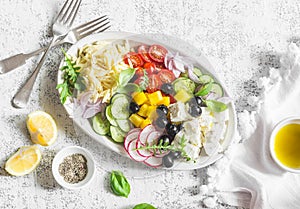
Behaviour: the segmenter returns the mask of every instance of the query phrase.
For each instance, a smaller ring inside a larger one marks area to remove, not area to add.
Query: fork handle
[[[11,71],[25,64],[28,59],[39,54],[40,53],[46,50],[47,50],[48,46],[45,46],[45,47],[35,50],[29,53],[20,53],[2,60],[0,60],[0,75]],[[60,41],[55,42],[52,47],[60,44],[66,41],[62,40],[58,40]]]
[[[58,38],[54,37],[51,42],[46,49],[46,50],[37,66],[34,71],[30,77],[26,82],[24,86],[20,89],[14,97],[12,101],[13,106],[17,108],[25,108],[29,100],[30,94],[31,96],[32,89],[38,74],[40,70],[43,65],[45,59],[49,51],[55,43],[57,39]]]

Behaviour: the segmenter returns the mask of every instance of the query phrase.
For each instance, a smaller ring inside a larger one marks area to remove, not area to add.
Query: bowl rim
[[[86,149],[82,147],[78,146],[66,146],[59,150],[56,154],[52,162],[52,173],[54,178],[58,184],[65,188],[70,189],[79,189],[87,186],[94,178],[96,171],[95,161],[94,160],[90,152]],[[72,183],[67,183],[59,173],[58,168],[60,164],[63,160],[66,157],[72,154],[76,154],[77,153],[81,154],[86,158],[87,162],[88,169],[86,177],[81,181],[77,183],[71,184]]]
[[[286,171],[294,173],[300,173],[300,168],[296,169],[297,168],[291,168],[285,165],[277,158],[274,147],[275,141],[275,137],[279,130],[283,127],[289,124],[299,124],[300,126],[300,116],[292,116],[283,119],[277,123],[274,127],[270,136],[269,147],[271,156],[275,163],[281,168]]]

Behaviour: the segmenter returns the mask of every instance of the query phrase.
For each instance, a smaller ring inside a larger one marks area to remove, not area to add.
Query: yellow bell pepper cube
[[[157,104],[160,105],[164,105],[168,107],[170,104],[170,97],[166,96],[164,96],[162,101]]]
[[[157,105],[161,102],[163,101],[163,97],[161,93],[161,91],[157,91],[150,94],[148,94],[148,98],[150,102],[151,105]]]
[[[188,101],[188,100],[192,98],[192,95],[188,93],[188,92],[183,89],[182,89],[178,91],[174,97],[176,100],[184,103]]]
[[[133,94],[133,100],[139,105],[141,105],[145,103],[148,99],[144,92],[141,92]]]
[[[147,118],[144,120],[143,121],[140,125],[140,129],[141,127],[142,129],[146,127],[147,125],[151,124],[151,120],[148,118]]]
[[[136,114],[132,114],[129,118],[129,119],[134,126],[136,127],[140,127],[141,124],[143,121],[145,119],[140,116]]]
[[[138,115],[145,117],[147,117],[147,114],[149,106],[148,104],[144,103],[140,108],[139,112],[138,110]]]

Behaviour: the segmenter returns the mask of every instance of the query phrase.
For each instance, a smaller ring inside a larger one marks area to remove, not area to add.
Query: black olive
[[[193,98],[195,99],[195,100],[198,105],[201,106],[203,105],[203,101],[201,97],[197,96]]]
[[[175,92],[173,87],[172,84],[168,83],[164,83],[161,87],[161,90],[164,92],[162,93],[169,94],[173,95]]]
[[[168,154],[169,155],[175,159],[176,159],[180,158],[181,154],[181,152],[179,151],[173,152],[173,151]]]
[[[162,117],[158,117],[155,122],[155,125],[159,128],[164,129],[168,123],[168,119],[164,116],[160,116]]]
[[[179,125],[171,124],[173,123],[168,123],[166,126],[166,131],[168,134],[169,135],[173,138],[174,138],[174,137],[180,130],[178,126]]]
[[[204,104],[204,103],[201,97],[196,96],[196,97],[191,98],[188,103],[189,103],[190,107],[192,105],[196,105],[203,106]]]
[[[169,136],[167,135],[162,135],[159,139],[157,143],[158,143],[159,146],[159,144],[162,145],[166,146],[169,145],[171,142],[171,140]]]
[[[202,111],[201,107],[198,105],[191,105],[190,104],[189,109],[188,111],[191,116],[197,117],[201,115]]]
[[[134,114],[132,113],[137,113],[140,109],[139,105],[137,103],[133,102],[131,102],[129,108],[131,113]]]
[[[162,162],[165,167],[170,168],[174,165],[174,159],[172,155],[171,157],[168,153],[168,155],[165,155],[163,158]]]
[[[161,115],[159,116],[163,115],[167,115],[169,110],[168,111],[168,107],[164,105],[159,105],[156,110],[158,115]]]

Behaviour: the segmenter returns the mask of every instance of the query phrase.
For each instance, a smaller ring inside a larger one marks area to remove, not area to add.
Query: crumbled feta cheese
[[[180,122],[190,120],[194,118],[189,114],[188,113],[187,109],[185,104],[181,102],[177,102],[175,103],[170,105],[169,108],[170,114],[170,118],[171,122]]]
[[[189,142],[190,143],[196,146],[202,147],[201,146],[201,133],[198,119],[192,119],[194,120],[184,122],[183,124],[184,130],[184,134],[186,138]]]

